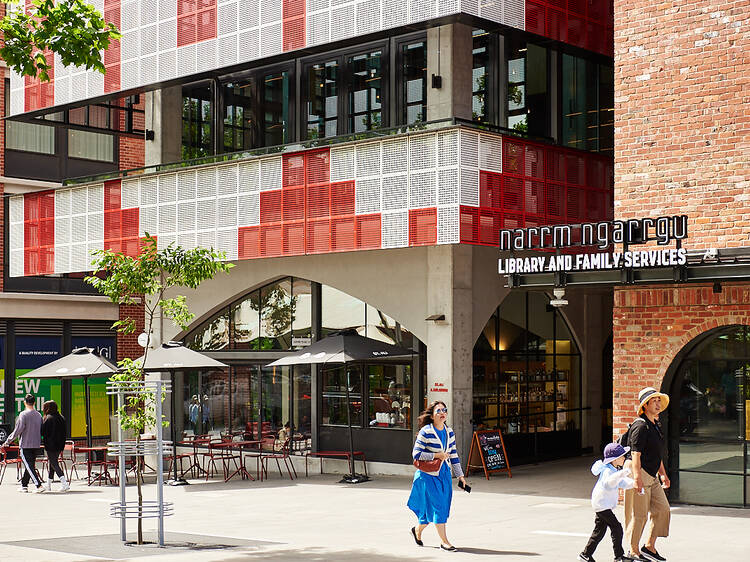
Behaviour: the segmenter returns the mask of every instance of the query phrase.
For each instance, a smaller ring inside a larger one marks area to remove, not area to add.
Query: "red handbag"
[[[440,470],[443,461],[439,459],[434,459],[429,461],[419,460],[414,460],[413,463],[416,468],[424,472],[436,472]]]

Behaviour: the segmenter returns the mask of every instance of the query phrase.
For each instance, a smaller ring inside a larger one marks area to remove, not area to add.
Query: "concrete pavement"
[[[512,480],[501,474],[488,481],[476,473],[470,480],[474,490],[469,495],[456,488],[448,534],[461,553],[442,552],[434,528],[424,532],[425,548],[416,547],[408,531],[415,519],[405,506],[411,479],[402,477],[375,477],[372,482],[356,485],[338,484],[338,476],[326,475],[282,481],[276,473],[267,482],[232,481],[228,483],[195,481],[190,486],[165,489],[166,500],[175,502],[175,516],[166,519],[168,548],[122,546],[118,539],[118,522],[110,518],[108,502],[117,500],[117,487],[90,487],[76,481],[70,494],[18,494],[10,471],[0,489],[0,560],[26,561],[52,559],[62,562],[90,560],[199,560],[203,561],[278,560],[375,560],[382,562],[425,559],[529,561],[575,560],[592,528],[593,516],[588,497],[595,480],[588,472],[591,459],[579,458],[514,469]],[[747,560],[750,549],[750,510],[678,506],[673,511],[672,536],[657,543],[659,550],[673,562],[711,559],[715,562]],[[596,553],[596,560],[612,560],[611,542],[606,537]],[[147,538],[154,540],[155,523],[146,521]],[[154,497],[154,485],[145,485],[145,497]],[[135,486],[127,491],[135,498]],[[621,506],[617,515],[623,519]]]

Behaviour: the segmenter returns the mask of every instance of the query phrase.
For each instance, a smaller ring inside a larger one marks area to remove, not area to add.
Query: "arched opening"
[[[670,474],[672,481],[671,499],[685,503],[747,507],[750,503],[750,459],[747,440],[750,435],[748,411],[750,407],[750,327],[737,325],[713,330],[701,335],[685,347],[672,364],[665,377],[671,399],[668,415],[668,431],[670,443]]]
[[[346,372],[342,365],[319,366],[267,367],[270,362],[286,353],[302,348],[334,331],[353,329],[361,335],[415,350],[414,360],[401,363],[357,363],[349,366],[351,387],[349,402],[357,447],[365,450],[368,459],[406,463],[412,439],[411,430],[424,393],[423,360],[426,348],[413,334],[396,320],[378,309],[335,288],[295,277],[284,277],[248,292],[201,321],[185,335],[184,341],[188,347],[208,353],[230,365],[229,370],[185,374],[176,380],[178,403],[184,403],[184,413],[177,418],[176,431],[189,434],[216,433],[240,434],[247,438],[262,439],[272,446],[288,421],[298,439],[297,448],[346,449]],[[374,430],[392,430],[388,435]]]
[[[581,359],[578,347],[560,311],[549,305],[549,299],[544,293],[515,291],[511,293],[493,313],[474,345],[473,374],[473,422],[476,429],[500,428],[505,435],[505,444],[512,463],[519,464],[575,455],[581,452],[581,427],[583,406],[581,376]]]

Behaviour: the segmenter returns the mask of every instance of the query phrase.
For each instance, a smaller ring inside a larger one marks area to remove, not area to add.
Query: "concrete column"
[[[145,165],[149,166],[172,162],[181,161],[182,117],[182,88],[177,86],[145,93],[145,129],[154,131],[154,140],[147,140],[145,144]]]
[[[445,322],[430,322],[427,332],[427,389],[428,403],[437,400],[445,402],[449,410],[449,423],[456,433],[458,451],[464,465],[467,461],[468,449],[472,435],[472,359],[473,353],[472,318],[472,247],[463,245],[429,247],[428,315],[445,314]]]
[[[427,58],[427,120],[435,120],[454,117],[465,119],[472,119],[472,27],[464,24],[455,23],[428,29],[427,36],[428,53]],[[432,81],[433,75],[442,77],[442,84],[440,88],[433,88]]]

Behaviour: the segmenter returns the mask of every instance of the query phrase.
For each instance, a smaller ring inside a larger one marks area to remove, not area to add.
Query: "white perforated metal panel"
[[[187,232],[183,233],[177,233],[176,240],[177,245],[187,250],[197,248],[196,239],[196,232]]]
[[[196,203],[192,200],[187,202],[180,202],[177,206],[177,232],[178,234],[190,231],[194,231],[196,227]]]
[[[196,198],[196,192],[197,174],[195,170],[192,171],[178,172],[177,177],[177,200],[182,201],[190,200]]]
[[[399,211],[397,212],[384,212],[381,216],[381,225],[382,247],[387,248],[404,247],[408,246],[408,211]]]
[[[180,75],[187,76],[196,72],[196,46],[193,44],[180,47],[177,48],[177,64],[180,71]]]
[[[385,175],[389,174],[406,173],[409,168],[409,146],[407,138],[401,138],[382,142],[383,174]]]
[[[381,209],[380,195],[381,179],[379,178],[356,180],[355,199],[355,214],[363,214],[379,212]]]
[[[158,214],[157,207],[153,206],[154,207],[141,207],[139,211],[139,235],[144,237],[146,233],[152,235],[156,235],[158,231],[157,228],[157,220]]]
[[[409,164],[410,170],[416,170],[427,169],[435,167],[435,163],[436,135],[434,134],[416,135],[409,137]]]
[[[165,51],[177,48],[177,28],[176,19],[166,21],[162,21],[158,27],[158,45],[160,51]]]
[[[238,26],[239,30],[243,30],[258,27],[260,23],[259,15],[260,5],[260,0],[243,0],[239,2],[238,11]]]
[[[243,193],[257,192],[260,187],[259,172],[260,174],[260,163],[257,161],[245,162],[239,163],[239,179],[238,192]]]
[[[238,38],[236,34],[220,37],[218,41],[219,57],[223,64],[235,64],[239,62],[238,46],[237,44]]]
[[[216,220],[216,228],[233,227],[237,226],[237,197],[226,197],[217,199]]]
[[[502,141],[500,136],[490,135],[480,135],[479,142],[479,168],[482,170],[497,172],[502,172]]]
[[[411,173],[409,176],[409,208],[414,209],[418,208],[433,207],[436,205],[436,176],[434,171]]]
[[[260,4],[261,8],[261,24],[265,24],[276,21],[282,20],[282,0],[261,0]]]
[[[383,211],[404,209],[408,208],[408,175],[402,175],[385,176],[382,181],[382,207]]]
[[[307,40],[307,45],[318,45],[328,43],[330,40],[330,11],[324,11],[322,12],[308,15],[306,28]]]
[[[381,155],[380,151],[382,142],[373,142],[359,145],[356,146],[356,179],[365,177],[380,176],[381,172]]]
[[[158,55],[151,55],[153,56],[142,57],[140,60],[140,83],[146,84],[147,83],[155,83],[158,79]]]
[[[462,205],[479,206],[479,172],[475,169],[462,167],[460,170],[460,202]]]
[[[162,249],[167,248],[170,244],[176,244],[176,236],[173,234],[160,234],[157,240],[157,249]]]
[[[69,216],[71,213],[71,196],[70,189],[60,189],[55,192],[55,216]]]
[[[177,174],[165,174],[163,175],[159,175],[158,180],[158,203],[161,204],[175,201],[177,197]],[[145,198],[145,195],[141,196]]]
[[[382,16],[384,28],[388,29],[404,25],[404,23],[409,21],[409,2],[407,1],[389,0],[391,1],[384,1],[383,11]]]
[[[260,39],[260,32],[257,28],[241,32],[239,35],[239,45],[238,62],[243,62],[253,60],[260,56],[260,47],[259,43]]]
[[[159,179],[155,176],[146,176],[139,181],[140,191],[140,205],[155,205],[157,202],[157,198],[159,191]],[[123,208],[129,208],[134,206],[126,203],[125,205],[125,184],[127,180],[123,180]],[[132,200],[129,195],[127,201],[129,202]],[[168,177],[174,177],[172,174]]]
[[[158,235],[160,240],[165,234],[175,233],[176,229],[177,208],[175,204],[171,203],[167,204],[161,204],[158,208]]]
[[[453,14],[459,13],[460,9],[460,4],[459,0],[438,0],[437,5],[437,15],[440,17]]]
[[[217,179],[216,172],[216,167],[212,166],[197,169],[197,198],[206,198],[208,197],[215,198],[217,191],[216,183]]]
[[[226,35],[236,33],[238,29],[238,9],[237,2],[230,2],[232,3],[219,4],[217,8],[217,32],[221,35]]]
[[[196,44],[196,70],[200,72],[217,68],[217,49],[218,43],[217,39],[209,39]],[[232,64],[235,61],[231,61]]]
[[[330,25],[331,31],[331,41],[334,41],[354,36],[356,32],[355,29],[355,12],[353,4],[344,6],[331,9],[331,21]]]
[[[410,17],[409,15],[410,22],[418,22],[427,20],[435,17],[436,9],[436,0],[408,0],[410,11]]]
[[[159,18],[163,20],[176,17],[177,13],[177,6],[175,0],[159,0],[158,4],[159,6]]]
[[[177,54],[175,50],[160,53],[158,58],[159,72],[159,80],[167,80],[177,76]]]
[[[352,146],[345,146],[347,147],[332,148],[330,152],[330,180],[333,182],[344,181],[354,179],[355,175],[355,168],[354,164],[355,154],[355,148]]]
[[[236,260],[238,257],[238,236],[237,229],[228,229],[224,230],[220,230],[216,231],[216,249],[225,252],[228,260]]]
[[[142,27],[140,30],[140,55],[143,56],[157,53],[157,45],[158,27],[154,22],[154,25],[150,25],[147,27]]]
[[[241,195],[238,198],[238,226],[255,226],[259,225],[259,198],[260,196],[258,192]]]
[[[94,184],[89,186],[88,187],[88,212],[99,212],[103,211],[104,205],[104,184]]]
[[[265,158],[260,161],[260,190],[262,191],[280,189],[282,186],[282,158],[280,157]]]
[[[459,178],[458,169],[453,168],[447,169],[438,169],[438,205],[450,205],[459,203]]]
[[[216,244],[216,230],[197,231],[196,238],[196,242],[198,247],[209,248],[215,248]]]
[[[231,165],[220,166],[216,169],[217,187],[217,192],[219,196],[233,195],[237,193],[238,189],[238,168],[237,164],[229,164]]]
[[[260,36],[261,40],[260,47],[260,56],[263,57],[271,56],[282,52],[282,24],[278,23],[270,26],[262,27],[260,31]]]
[[[458,162],[458,130],[449,130],[451,131],[439,132],[437,134],[437,161],[439,166],[444,167],[455,166]]]
[[[525,0],[504,0],[504,10],[502,23],[520,29],[525,29]]]
[[[195,226],[196,230],[203,230],[212,228],[216,228],[217,217],[216,212],[216,199],[207,199],[197,201],[197,210]]]
[[[479,10],[480,16],[495,21],[502,21],[503,13],[503,0],[479,0]]]
[[[378,30],[382,28],[381,19],[381,0],[364,0],[356,4],[356,28],[358,34],[370,33]]]
[[[459,220],[460,214],[458,205],[453,205],[449,206],[439,206],[437,210],[437,244],[452,244],[460,242],[460,225]]]

